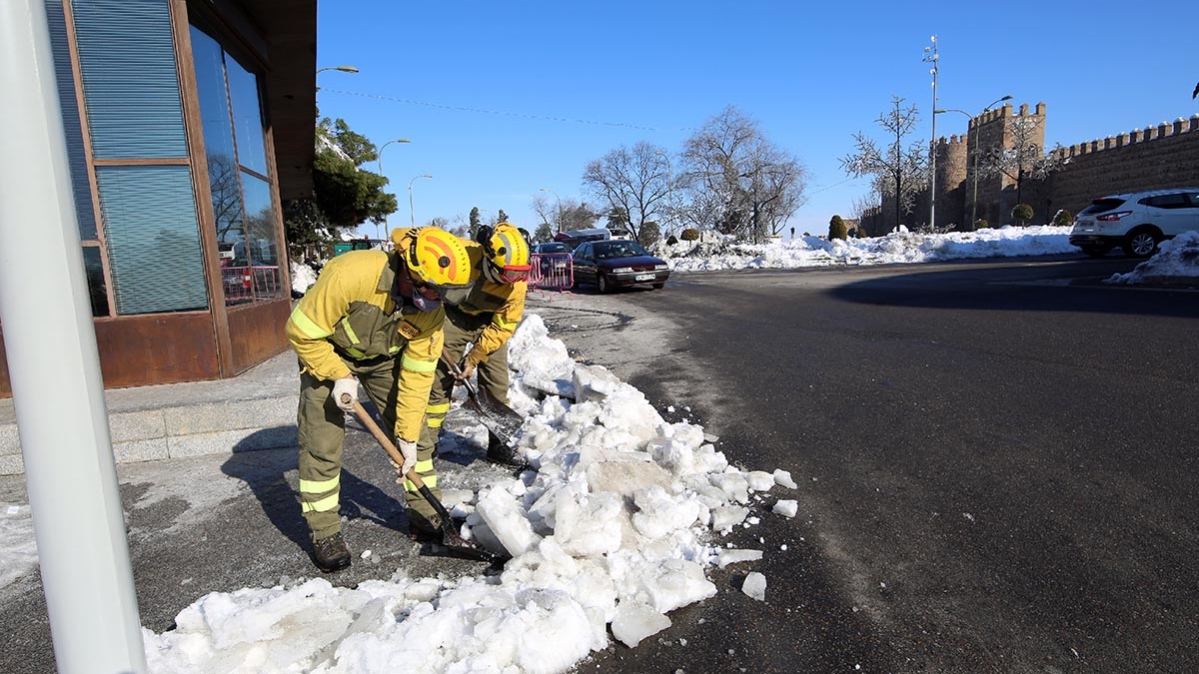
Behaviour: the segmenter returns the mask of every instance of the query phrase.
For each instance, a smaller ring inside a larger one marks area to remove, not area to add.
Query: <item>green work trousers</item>
[[[339,505],[341,468],[346,415],[335,403],[332,397],[333,382],[317,379],[307,372],[302,372],[297,420],[298,429],[300,494],[302,511],[314,540],[323,539],[340,531]],[[364,365],[350,360],[344,361],[365,389],[370,400],[382,416],[380,427],[394,439],[397,384],[400,362],[398,357]]]
[[[430,465],[443,424],[450,407],[452,393],[456,380],[444,362],[439,362],[434,383],[432,389],[418,446],[418,466],[427,460]],[[474,343],[492,320],[491,314],[475,316],[461,312],[452,307],[446,307],[446,320],[443,327],[445,341],[444,353],[455,362],[460,363],[467,345]],[[480,363],[476,369],[479,385],[500,401],[507,405],[509,378],[507,358],[508,346],[506,342],[501,348],[491,354],[487,362]],[[422,512],[414,499],[420,500],[419,495],[408,491],[409,508]]]

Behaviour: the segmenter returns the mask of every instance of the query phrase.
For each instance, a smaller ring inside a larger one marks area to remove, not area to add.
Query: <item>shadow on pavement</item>
[[[276,434],[279,429],[265,429],[248,437],[234,447],[234,451],[221,466],[222,472],[247,484],[273,526],[299,548],[310,554],[312,550],[307,524],[302,516],[298,490],[298,450],[291,452],[259,452],[246,449],[258,446],[254,437],[260,433]],[[347,519],[362,519],[401,533],[406,532],[406,519],[403,514],[402,495],[393,496],[371,482],[357,476],[349,463],[356,463],[358,452],[346,451],[343,456],[340,499],[340,514]]]

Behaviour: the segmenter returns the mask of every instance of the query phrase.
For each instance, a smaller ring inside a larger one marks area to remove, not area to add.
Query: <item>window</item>
[[[229,54],[213,36],[193,24],[190,29],[211,194],[227,305],[283,297],[279,267],[276,209],[272,195],[272,179],[269,174],[258,77]]]
[[[94,315],[126,315],[207,309],[208,305],[198,225],[179,88],[170,11],[167,0],[71,0],[70,4],[87,128],[101,217],[99,225],[80,222]],[[68,142],[71,146],[71,110],[78,114],[78,106],[64,105]],[[115,305],[108,306],[105,265]],[[65,71],[60,77],[60,88],[67,88]],[[94,211],[80,205],[81,214]],[[63,22],[63,38],[69,37]],[[74,77],[69,80],[73,95]]]

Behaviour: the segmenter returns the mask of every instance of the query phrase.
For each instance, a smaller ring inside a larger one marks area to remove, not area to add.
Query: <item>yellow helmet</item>
[[[529,247],[519,229],[510,223],[504,222],[498,224],[492,229],[484,227],[480,229],[478,237],[493,268],[490,270],[504,283],[510,284],[527,279],[531,268]]]
[[[392,239],[397,251],[403,258],[414,280],[440,288],[468,286],[471,281],[472,267],[467,249],[457,237],[437,227],[427,226],[414,229],[408,228],[398,228],[392,232]]]

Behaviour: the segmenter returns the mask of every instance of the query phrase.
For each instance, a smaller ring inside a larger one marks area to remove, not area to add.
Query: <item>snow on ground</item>
[[[317,273],[310,265],[293,261],[290,265],[292,285],[292,289],[299,293],[304,293],[316,281]]]
[[[1155,278],[1194,279],[1199,278],[1199,230],[1184,233],[1171,240],[1162,242],[1158,253],[1138,265],[1133,271],[1123,274],[1115,274],[1105,282],[1115,284],[1138,284]]]
[[[30,509],[27,504],[10,504],[0,502],[0,571],[0,587],[4,587],[26,573],[34,569],[37,563],[37,551]]]
[[[700,425],[665,422],[642,394],[601,367],[574,363],[561,342],[550,337],[540,316],[528,315],[511,342],[512,406],[526,416],[518,446],[534,467],[517,477],[485,487],[464,509],[463,535],[513,556],[499,576],[411,578],[400,568],[389,578],[365,582],[354,589],[334,587],[323,577],[274,588],[250,588],[206,595],[178,614],[174,631],[143,634],[151,670],[158,673],[257,672],[309,671],[323,674],[403,670],[426,672],[563,672],[614,638],[632,646],[670,625],[669,612],[715,595],[717,588],[705,575],[713,566],[761,558],[761,551],[744,551],[744,558],[731,560],[719,534],[744,525],[753,506],[767,516],[776,501],[795,499],[790,474],[737,469],[707,441]],[[778,500],[773,490],[792,497]]]
[[[684,242],[666,248],[666,254],[674,271],[720,270],[754,268],[778,269],[819,266],[915,263],[959,259],[1078,253],[1080,249],[1068,243],[1069,227],[1042,226],[1024,227],[1005,226],[997,229],[984,229],[973,232],[955,232],[939,234],[919,234],[903,230],[880,237],[831,241],[816,236],[806,236],[790,241],[776,241],[765,244],[731,244],[723,246],[723,252],[696,256],[688,256],[698,245]]]
[[[322,577],[271,588],[248,588],[202,596],[178,615],[175,629],[158,635],[143,629],[148,661],[155,674],[204,674],[223,672],[346,674],[400,670],[467,674],[563,672],[614,638],[631,647],[670,625],[670,611],[715,595],[718,588],[705,577],[711,568],[752,562],[787,551],[736,550],[720,544],[720,533],[759,522],[761,517],[793,517],[797,514],[796,485],[787,471],[741,470],[705,440],[702,426],[664,421],[643,395],[602,368],[575,363],[537,315],[526,316],[511,345],[512,405],[527,418],[518,444],[534,468],[482,491],[454,509],[466,517],[463,534],[514,556],[499,576],[411,578],[402,569],[352,589],[335,587]],[[762,268],[888,263],[1078,252],[1066,242],[1068,228],[1029,227],[934,235],[901,232],[874,239],[829,242],[815,237],[758,246],[733,246],[719,257],[672,257],[675,270]],[[0,587],[32,569],[37,557],[28,505],[0,505]],[[1163,244],[1159,254],[1112,282],[1135,283],[1156,275],[1199,276],[1199,234],[1192,233]],[[766,577],[752,573],[742,590],[756,599],[769,601]],[[296,288],[304,291],[315,277],[309,267],[294,265]]]

